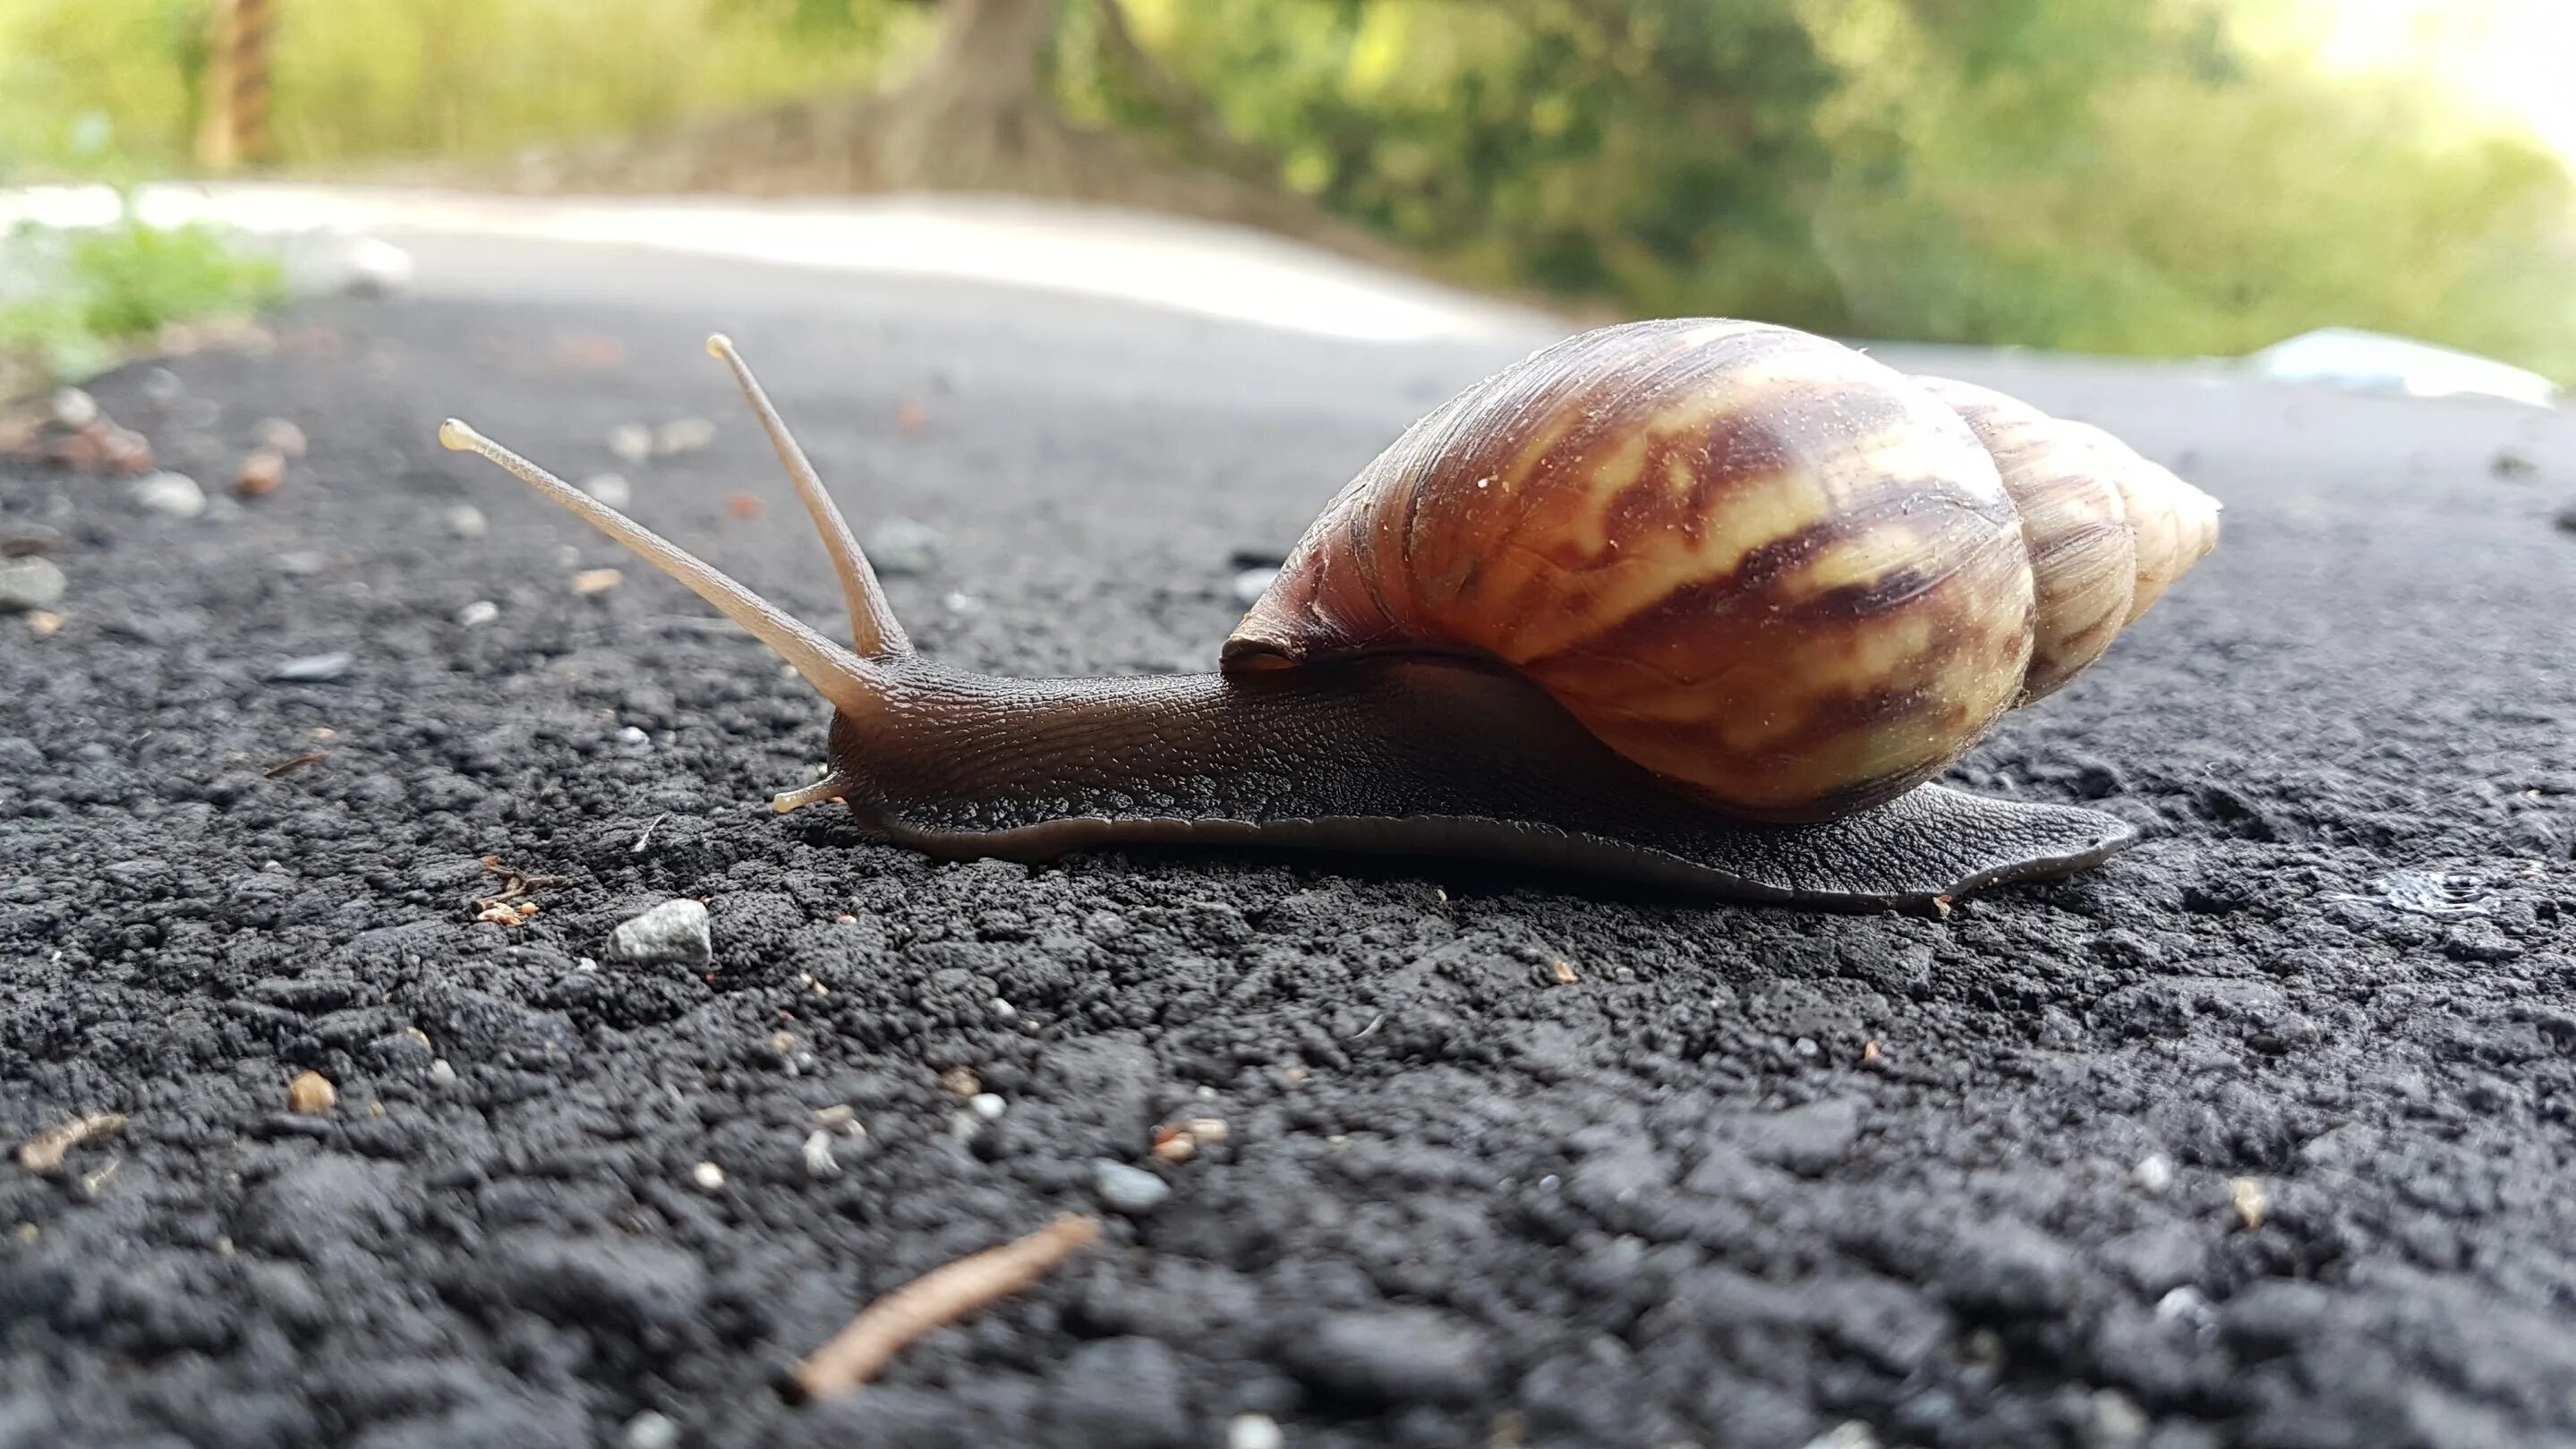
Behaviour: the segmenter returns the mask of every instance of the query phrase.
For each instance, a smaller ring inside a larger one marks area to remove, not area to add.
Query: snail
[[[2085,869],[2134,841],[2132,826],[2092,809],[1983,798],[1931,783],[2007,710],[2063,686],[2216,542],[2217,502],[2101,432],[1966,384],[1907,377],[1852,348],[1785,327],[1678,318],[1597,328],[1543,348],[1422,417],[1334,497],[1203,675],[1023,680],[973,674],[916,654],[841,514],[744,361],[722,336],[709,339],[759,419],[830,553],[851,616],[852,647],[838,645],[685,551],[453,419],[440,440],[493,461],[687,586],[779,654],[831,703],[827,773],[774,808],[842,799],[872,835],[940,857],[1043,860],[1086,847],[1155,842],[1225,843],[1484,860],[1726,898],[1849,908],[1916,907],[1981,887]]]

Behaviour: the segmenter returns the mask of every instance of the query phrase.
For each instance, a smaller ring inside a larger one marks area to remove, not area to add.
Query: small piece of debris
[[[118,1132],[126,1125],[127,1117],[120,1113],[98,1113],[83,1116],[39,1134],[21,1146],[18,1155],[19,1165],[28,1172],[46,1174],[59,1170],[71,1149],[90,1139]]]
[[[808,1175],[817,1179],[835,1176],[841,1171],[833,1152],[833,1136],[829,1130],[818,1127],[807,1136],[802,1147],[803,1162]]]
[[[968,1109],[985,1122],[997,1121],[1007,1111],[1007,1102],[1000,1095],[988,1092],[978,1092],[967,1099]]]
[[[866,1135],[863,1125],[859,1122],[855,1106],[848,1104],[837,1104],[817,1109],[813,1116],[818,1127],[824,1130],[856,1138],[862,1138]]]
[[[1934,897],[1933,904],[1937,918],[1946,921],[1952,917],[1954,900],[1953,896],[1945,894]]]
[[[62,533],[58,530],[43,524],[25,523],[0,534],[0,558],[16,559],[49,553],[62,543]]]
[[[461,627],[476,628],[495,622],[500,616],[499,606],[491,600],[478,600],[468,604],[458,611],[456,621]]]
[[[720,1166],[711,1161],[701,1161],[690,1169],[690,1180],[693,1186],[703,1192],[712,1193],[720,1191],[726,1184],[726,1175]]]
[[[274,492],[283,480],[285,468],[284,456],[274,450],[260,449],[247,454],[240,465],[233,490],[236,497],[244,499],[262,497]]]
[[[631,503],[633,494],[629,480],[621,474],[611,472],[594,475],[581,483],[582,491],[611,509],[625,510]]]
[[[1222,1118],[1200,1117],[1158,1128],[1153,1135],[1152,1153],[1158,1160],[1173,1163],[1193,1160],[1201,1149],[1221,1144],[1230,1136],[1230,1128]]]
[[[30,631],[36,638],[47,638],[58,632],[66,621],[64,614],[43,610],[30,611],[27,617]]]
[[[1225,1449],[1284,1449],[1286,1441],[1283,1432],[1272,1417],[1260,1413],[1241,1413],[1229,1420],[1226,1427]]]
[[[616,588],[622,583],[623,577],[622,571],[612,566],[579,571],[574,575],[571,582],[574,592],[585,597],[599,595]]]
[[[980,1079],[973,1069],[960,1065],[947,1068],[940,1072],[938,1080],[943,1088],[960,1097],[972,1097],[982,1092]]]
[[[654,1410],[645,1410],[636,1414],[625,1423],[620,1432],[620,1449],[677,1449],[682,1440],[680,1428],[671,1418]]]
[[[259,422],[253,431],[258,446],[290,460],[303,458],[308,450],[308,440],[302,429],[290,420],[271,416]]]
[[[642,746],[650,743],[650,738],[647,732],[638,727],[630,725],[621,727],[617,737],[620,743],[629,746]]]
[[[442,1057],[432,1061],[428,1070],[431,1080],[438,1085],[445,1086],[455,1084],[458,1075],[451,1063]]]
[[[1095,1159],[1092,1164],[1093,1188],[1106,1208],[1125,1215],[1142,1215],[1151,1213],[1163,1205],[1172,1195],[1171,1185],[1151,1172],[1107,1159]]]
[[[292,1112],[305,1115],[325,1114],[333,1111],[337,1103],[336,1089],[331,1081],[316,1071],[307,1070],[294,1077],[288,1085],[288,1106]]]
[[[1563,985],[1577,984],[1581,978],[1569,962],[1562,959],[1556,959],[1551,962],[1551,975],[1556,984]]]
[[[489,531],[488,521],[480,509],[470,504],[457,504],[446,510],[443,517],[445,525],[454,538],[474,540],[486,537]]]
[[[176,472],[164,471],[150,474],[129,485],[127,496],[136,507],[147,512],[178,518],[197,518],[206,511],[207,501],[203,490],[193,478]]]
[[[910,577],[929,574],[939,567],[944,553],[944,538],[937,529],[912,519],[898,516],[884,519],[869,531],[861,546],[877,573],[890,577]]]
[[[524,926],[540,909],[536,902],[523,901],[519,902],[493,901],[482,905],[476,917],[477,922],[495,924],[514,929]]]
[[[37,557],[18,557],[0,560],[0,612],[22,612],[42,609],[60,601],[66,593],[68,581],[62,570],[48,559]]]
[[[287,660],[276,666],[267,677],[271,682],[312,683],[333,682],[346,678],[354,664],[354,655],[347,651],[334,651],[326,653],[299,657]]]
[[[264,778],[276,779],[327,759],[325,752],[318,750],[307,750],[287,757],[261,771]]]
[[[666,901],[620,924],[611,934],[606,954],[613,961],[704,966],[712,963],[712,943],[707,908],[699,901],[684,898]]]
[[[93,397],[84,390],[74,387],[63,387],[52,396],[50,409],[52,420],[63,427],[76,430],[86,428],[100,420],[101,410]]]
[[[717,433],[715,424],[703,418],[687,417],[665,423],[653,439],[653,450],[664,457],[702,450],[712,443]]]
[[[763,505],[758,497],[746,491],[736,490],[728,495],[726,505],[728,514],[737,520],[751,520],[761,516]]]
[[[651,458],[654,447],[654,436],[651,429],[640,423],[627,423],[612,428],[607,436],[607,445],[611,453],[621,461],[631,466],[646,463]]]
[[[2233,1179],[2230,1186],[2231,1203],[2244,1227],[2249,1231],[2259,1230],[2264,1223],[2269,1205],[2268,1191],[2260,1180],[2246,1177]]]
[[[1279,570],[1275,568],[1254,568],[1241,571],[1234,575],[1230,584],[1230,592],[1236,601],[1247,606],[1256,602],[1268,591],[1277,578]]]
[[[2162,1153],[2151,1153],[2137,1161],[2132,1170],[2132,1177],[2137,1186],[2146,1192],[2160,1194],[2169,1189],[2175,1181],[2176,1171],[2173,1159]]]
[[[844,1329],[795,1368],[794,1379],[809,1399],[827,1397],[851,1390],[871,1378],[901,1349],[924,1334],[1028,1287],[1099,1236],[1099,1224],[1093,1218],[1068,1214],[1027,1236],[936,1269],[873,1302]]]
[[[1864,1065],[1874,1064],[1881,1060],[1883,1054],[1880,1044],[1877,1040],[1873,1039],[1865,1042],[1861,1060]]]

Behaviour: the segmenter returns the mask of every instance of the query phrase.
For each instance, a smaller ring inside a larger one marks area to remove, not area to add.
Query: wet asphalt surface
[[[273,356],[212,353],[119,371],[92,391],[175,465],[220,484],[262,417],[293,419],[313,445],[273,495],[183,519],[138,511],[113,482],[0,466],[0,532],[42,522],[70,586],[50,636],[0,615],[0,1127],[11,1145],[88,1112],[127,1118],[46,1172],[0,1162],[0,1445],[1256,1445],[1264,1416],[1295,1445],[2547,1445],[2576,1431],[2576,538],[2550,520],[2576,493],[2576,419],[2495,405],[2362,399],[2134,367],[1894,350],[2111,426],[2226,500],[2221,549],[2066,693],[2007,721],[1956,782],[2118,812],[2149,839],[2097,872],[1966,900],[1946,921],[1624,899],[1453,869],[1167,852],[944,866],[865,841],[831,806],[776,818],[764,802],[821,758],[823,711],[767,654],[601,538],[430,437],[450,412],[573,476],[620,471],[640,517],[818,623],[838,606],[828,568],[700,337],[735,335],[862,526],[897,513],[938,530],[936,565],[889,586],[919,644],[956,664],[1025,674],[1205,668],[1237,612],[1235,556],[1283,549],[1333,488],[1409,420],[1520,346],[1364,346],[967,284],[822,279],[660,260],[618,273],[650,285],[318,304],[282,321]],[[1033,1291],[918,1343],[854,1398],[796,1405],[781,1375],[874,1295],[1070,1209],[1101,1214],[1106,1236]],[[609,960],[616,925],[674,897],[706,902],[714,948],[705,964]],[[612,430],[712,419],[707,447],[628,465]],[[1156,1129],[1208,1117],[1227,1128],[1186,1163],[1153,1157]],[[512,871],[538,910],[515,926],[476,919]],[[335,1085],[331,1112],[289,1112],[289,1079],[311,1070]],[[337,679],[272,680],[282,661],[337,653]]]

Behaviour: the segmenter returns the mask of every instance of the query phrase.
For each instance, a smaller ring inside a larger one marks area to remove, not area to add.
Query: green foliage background
[[[1467,281],[1540,289],[1637,313],[1711,312],[1763,317],[1847,335],[2011,343],[2128,353],[2236,353],[2318,325],[2370,326],[2470,347],[2576,381],[2576,188],[2563,161],[2534,139],[2463,114],[2414,77],[2321,71],[2296,23],[2309,0],[1117,0],[1148,54],[1199,93],[1278,182],[1419,252],[1434,268]],[[884,84],[920,57],[933,19],[923,6],[893,0],[281,0],[275,129],[290,164],[412,155],[493,155],[536,139],[605,134],[769,100]],[[76,164],[80,117],[107,116],[125,154],[163,166],[185,157],[210,0],[0,0],[0,162],[32,175]],[[1240,167],[1242,146],[1219,148],[1112,61],[1096,0],[1065,0],[1049,73],[1059,102],[1077,119],[1152,133],[1178,151]]]

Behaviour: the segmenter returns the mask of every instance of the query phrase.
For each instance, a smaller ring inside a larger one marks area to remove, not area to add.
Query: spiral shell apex
[[[1426,651],[1492,656],[1532,679],[1613,750],[1749,819],[1825,819],[1884,801],[1951,763],[2031,687],[2035,659],[2060,684],[2214,540],[2214,516],[2160,501],[2164,486],[2209,501],[2117,444],[2023,407],[1914,382],[1852,349],[1790,328],[1687,318],[1622,325],[1566,338],[1468,390],[1410,428],[1334,498],[1226,644],[1225,667],[1234,672],[1373,652]],[[2016,500],[2045,503],[2040,548]],[[2032,458],[1990,451],[2002,432]]]

